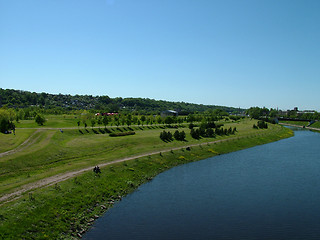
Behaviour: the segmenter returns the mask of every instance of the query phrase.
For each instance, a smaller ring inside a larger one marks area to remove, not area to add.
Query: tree
[[[195,118],[193,114],[189,114],[187,118],[187,122],[192,123],[195,121]]]
[[[193,129],[195,128],[191,129],[190,133],[192,138],[197,139],[201,138],[200,137],[199,129]]]
[[[132,124],[132,115],[130,114],[128,114],[126,118],[126,123],[128,127]]]
[[[143,127],[143,125],[146,120],[146,118],[143,114],[140,118],[140,120],[142,125]]]
[[[156,121],[158,124],[164,123],[163,122],[163,120],[161,116],[157,116]]]
[[[100,116],[97,121],[97,122],[99,126],[99,129],[101,124],[102,124],[102,120]]]
[[[169,125],[173,123],[174,121],[172,117],[168,116],[167,116],[164,121],[165,123],[165,124]]]
[[[92,130],[95,125],[96,123],[96,120],[95,119],[91,119],[91,122]]]
[[[180,134],[179,139],[180,137],[180,141],[185,141],[186,135],[184,131],[181,131]]]
[[[41,115],[38,113],[35,118],[35,121],[37,124],[42,126],[46,121],[45,117]]]
[[[103,118],[103,120],[102,120],[105,127],[106,129],[107,124],[108,126],[109,120],[109,119],[107,115],[106,114]]]
[[[180,132],[177,130],[176,130],[173,135],[173,136],[176,140],[180,140]]]

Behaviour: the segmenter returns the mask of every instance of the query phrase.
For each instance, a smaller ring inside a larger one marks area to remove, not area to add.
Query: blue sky
[[[111,97],[138,97],[205,104],[247,108],[255,106],[284,109],[291,109],[296,106],[300,109],[314,109],[320,112],[320,1],[314,0],[125,0],[0,0],[0,87],[5,88],[41,92],[70,94],[107,95]]]

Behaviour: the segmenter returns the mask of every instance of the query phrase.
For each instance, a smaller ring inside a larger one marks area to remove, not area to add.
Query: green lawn
[[[15,123],[17,128],[63,128],[78,127],[77,123],[79,120],[79,116],[73,115],[45,115],[46,122],[43,126],[39,126],[35,121],[36,120],[20,120],[19,123]],[[89,121],[87,124],[89,125]]]

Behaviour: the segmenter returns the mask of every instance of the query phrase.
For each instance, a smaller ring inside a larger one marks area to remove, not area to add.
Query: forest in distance
[[[110,98],[109,96],[75,95],[40,93],[18,90],[0,88],[0,107],[19,108],[23,108],[38,109],[44,111],[48,114],[63,114],[68,113],[71,111],[83,109],[94,112],[116,112],[144,114],[158,114],[162,111],[170,109],[178,111],[180,115],[188,115],[189,113],[209,111],[215,109],[219,109],[229,113],[237,114],[242,113],[245,109],[224,106],[206,105],[182,102],[174,102],[144,98],[123,98],[119,97],[115,98]]]
[[[292,110],[284,111],[273,109],[254,107],[247,109],[243,109],[223,106],[207,105],[179,102],[173,102],[141,98],[110,98],[106,96],[76,95],[75,96],[59,94],[38,93],[25,91],[0,88],[0,132],[5,133],[12,130],[14,132],[20,120],[33,120],[39,125],[43,125],[46,121],[46,115],[60,115],[65,114],[78,116],[78,120],[74,120],[74,126],[88,126],[113,125],[117,126],[122,125],[159,124],[164,123],[169,124],[185,122],[201,121],[203,114],[209,116],[214,120],[227,116],[234,120],[238,117],[249,116],[255,119],[261,119],[272,122],[275,118],[284,117],[293,119],[319,121],[320,115],[317,111],[300,111],[296,108]],[[174,110],[176,115],[164,117],[162,113],[169,110]],[[112,113],[117,115],[104,115]]]

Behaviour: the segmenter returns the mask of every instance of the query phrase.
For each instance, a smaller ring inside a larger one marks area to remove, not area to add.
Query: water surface
[[[119,202],[102,217],[98,219],[93,228],[85,235],[83,239],[319,239],[320,235],[320,134],[308,131],[297,130],[294,137],[276,142],[191,163],[173,168],[159,175],[150,182],[143,185],[136,191]]]

